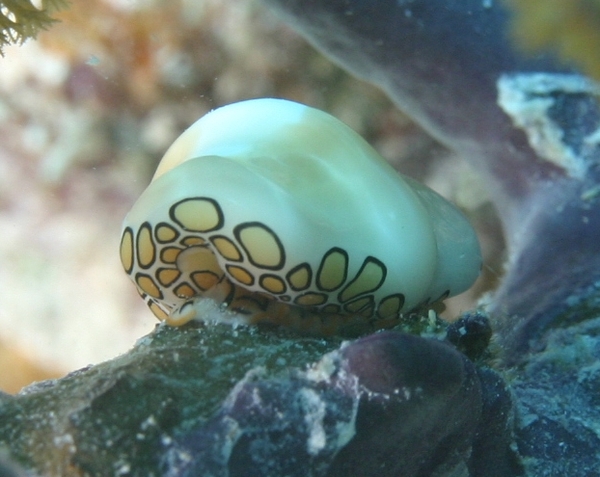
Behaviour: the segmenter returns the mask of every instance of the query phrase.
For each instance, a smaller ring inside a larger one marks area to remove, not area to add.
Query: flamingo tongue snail
[[[188,128],[165,153],[152,181],[125,218],[120,249],[122,265],[155,315],[170,324],[179,325],[201,316],[200,305],[208,296],[235,313],[236,319],[249,323],[264,321],[318,333],[333,333],[358,326],[368,329],[386,328],[398,322],[402,313],[467,290],[479,274],[482,257],[475,232],[462,214],[438,194],[397,172],[348,126],[326,113],[294,102],[277,99],[255,99],[232,104],[212,111]]]

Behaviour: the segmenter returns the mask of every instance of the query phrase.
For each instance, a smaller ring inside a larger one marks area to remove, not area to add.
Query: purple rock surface
[[[445,342],[394,332],[382,332],[347,344],[326,355],[309,369],[274,379],[265,378],[253,373],[238,383],[216,415],[171,448],[168,459],[170,475],[185,476],[213,475],[218,476],[357,476],[368,475],[389,476],[462,475],[511,476],[519,469],[511,449],[510,396],[498,376],[490,370],[478,370],[468,359]],[[491,448],[503,457],[492,465],[486,454]]]

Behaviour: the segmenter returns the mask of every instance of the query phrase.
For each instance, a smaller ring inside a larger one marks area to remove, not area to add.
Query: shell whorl
[[[203,296],[211,296],[247,317],[246,321],[271,321],[288,325],[317,315],[316,322],[366,321],[374,327],[397,319],[407,310],[466,290],[480,273],[481,257],[477,238],[469,223],[458,210],[430,189],[400,175],[351,129],[326,113],[287,100],[258,99],[225,106],[205,115],[180,136],[166,153],[152,181],[125,219],[121,245],[121,258],[124,268],[157,317],[178,324],[194,317],[193,301]]]

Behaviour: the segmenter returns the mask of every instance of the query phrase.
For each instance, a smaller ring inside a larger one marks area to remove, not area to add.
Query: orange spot
[[[278,294],[286,292],[286,286],[284,281],[278,276],[269,274],[265,274],[260,278],[259,282],[262,288],[271,293]]]
[[[320,305],[326,302],[328,298],[326,294],[309,292],[304,294],[297,297],[294,301],[296,304],[304,306],[315,306]]]
[[[133,258],[134,254],[133,245],[133,234],[131,228],[127,227],[123,233],[120,245],[120,256],[122,265],[126,273],[130,274],[132,270],[133,266]]]
[[[182,249],[175,247],[166,247],[161,250],[160,255],[160,259],[163,263],[167,263],[172,264],[176,262],[178,257],[182,250]]]
[[[296,291],[300,291],[305,289],[309,287],[311,282],[312,274],[311,268],[309,264],[304,263],[297,266],[290,270],[286,276],[288,282],[291,288]]]
[[[394,316],[398,314],[402,308],[404,304],[405,299],[403,294],[394,294],[386,297],[381,300],[377,309],[377,313],[378,317],[382,318],[386,318]]]
[[[183,283],[179,285],[172,291],[180,298],[190,298],[198,294],[196,292],[189,284],[185,283]]]
[[[270,229],[261,223],[255,222],[250,222],[237,226],[234,230],[234,234],[246,253],[250,262],[256,267],[274,270],[282,268],[285,262],[285,256],[283,247],[277,235]]]
[[[222,236],[218,236],[216,237],[212,237],[211,241],[216,249],[222,257],[228,260],[235,261],[241,261],[242,258],[241,253],[237,247],[229,238]]]
[[[171,219],[186,230],[194,232],[207,232],[221,228],[223,223],[223,217],[222,212],[218,204],[215,200],[207,198],[192,198],[185,199],[173,205],[170,211]]]
[[[324,256],[319,267],[316,277],[316,282],[318,289],[326,291],[332,291],[340,287],[346,279],[347,275],[348,256],[346,252],[342,249],[335,247],[327,252]]]
[[[161,321],[167,319],[168,315],[158,304],[152,301],[148,305],[153,314]]]
[[[366,316],[370,316],[374,305],[374,301],[372,296],[367,296],[355,300],[351,302],[346,304],[344,307],[345,310],[352,313],[357,313],[361,312],[361,313],[369,308],[372,310],[365,315]]]
[[[232,265],[227,265],[226,268],[228,274],[237,281],[245,285],[250,286],[254,284],[254,276],[249,272],[245,269],[241,267]]]
[[[138,273],[136,276],[135,280],[139,288],[150,297],[158,299],[164,298],[160,289],[151,277],[147,275]]]
[[[155,234],[156,240],[160,243],[165,243],[172,242],[178,238],[179,232],[171,226],[165,223],[160,223],[155,229]]]
[[[189,236],[185,238],[179,242],[183,245],[188,246],[201,245],[205,243],[206,242],[203,238],[199,237],[191,236]]]
[[[180,271],[176,269],[164,268],[160,268],[157,273],[157,279],[162,286],[168,287],[180,277],[181,273]]]
[[[156,250],[154,242],[152,238],[151,229],[149,223],[144,223],[140,228],[137,235],[137,252],[139,265],[143,268],[148,268],[154,263],[156,255]]]
[[[196,272],[190,275],[193,281],[200,290],[207,290],[211,288],[217,284],[220,280],[220,276],[212,272],[208,271],[204,271],[200,272]]]
[[[386,273],[386,269],[383,263],[373,257],[367,257],[363,263],[360,270],[352,281],[343,289],[339,295],[339,302],[345,302],[359,295],[377,290],[385,280]]]

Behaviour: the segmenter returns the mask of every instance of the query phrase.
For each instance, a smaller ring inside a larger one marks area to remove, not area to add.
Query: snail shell
[[[156,316],[172,324],[181,324],[199,315],[197,305],[206,295],[219,301],[249,322],[264,321],[331,333],[349,324],[364,323],[376,329],[397,321],[403,312],[466,290],[478,276],[481,265],[480,249],[474,230],[462,214],[444,198],[413,180],[399,174],[354,131],[327,113],[284,99],[256,99],[232,104],[212,111],[188,128],[165,153],[152,181],[125,218],[120,250],[122,265]]]

